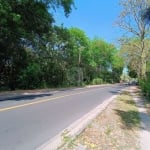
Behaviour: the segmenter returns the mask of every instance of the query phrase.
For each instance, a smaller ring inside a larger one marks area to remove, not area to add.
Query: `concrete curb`
[[[117,97],[117,95],[115,95],[113,96],[107,100],[106,100],[101,104],[91,111],[73,123],[67,128],[65,129],[53,138],[51,139],[47,142],[35,150],[56,150],[60,147],[65,145],[66,143],[67,145],[67,141],[65,141],[65,138],[68,138],[69,140],[73,140],[76,136],[80,134],[90,122],[104,110],[111,101]]]

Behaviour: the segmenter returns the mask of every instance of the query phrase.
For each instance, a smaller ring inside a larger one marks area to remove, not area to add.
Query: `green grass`
[[[115,109],[116,112],[120,117],[122,121],[122,122],[127,129],[130,129],[135,128],[140,126],[140,121],[138,109],[136,106],[136,105],[132,97],[129,93],[125,92],[127,93],[122,93],[118,98],[118,109]]]

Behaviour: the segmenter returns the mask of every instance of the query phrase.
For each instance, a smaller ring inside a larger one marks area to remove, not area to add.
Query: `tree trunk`
[[[144,54],[141,56],[141,78],[144,79],[146,78],[146,60]]]
[[[146,78],[146,56],[145,51],[145,47],[144,43],[145,45],[144,41],[144,37],[141,36],[141,53],[142,51],[141,56],[141,65],[140,70],[141,68],[140,74],[141,72],[141,78],[144,79]]]

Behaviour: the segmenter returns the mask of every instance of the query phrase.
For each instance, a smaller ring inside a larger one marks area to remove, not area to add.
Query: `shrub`
[[[19,79],[20,83],[20,87],[26,89],[32,89],[37,88],[41,86],[41,74],[42,76],[41,70],[39,65],[35,63],[31,63],[33,64],[29,64],[26,69],[23,70],[21,74]]]
[[[103,83],[103,79],[99,78],[95,78],[94,80],[93,78],[92,84],[95,85],[102,84]]]
[[[150,97],[150,76],[149,78],[142,80],[140,80],[139,84],[140,82],[140,86],[145,96],[146,96]]]

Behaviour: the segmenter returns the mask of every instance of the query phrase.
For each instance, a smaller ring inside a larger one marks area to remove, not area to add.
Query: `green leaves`
[[[73,0],[69,0],[65,1],[61,0],[8,0],[0,0],[0,19],[1,17],[0,26],[0,65],[1,63],[0,70],[0,86],[5,84],[5,86],[13,89],[19,85],[23,80],[18,81],[19,76],[18,72],[21,72],[25,68],[29,71],[28,64],[31,62],[25,62],[28,60],[24,59],[28,52],[27,49],[29,48],[32,53],[33,58],[28,61],[38,61],[35,59],[42,50],[46,49],[47,41],[45,37],[52,31],[54,20],[53,14],[50,13],[49,9],[53,9],[58,7],[62,7],[67,15],[71,12],[71,8],[73,4]],[[17,62],[21,61],[20,66]],[[35,72],[35,70],[32,71]]]
[[[148,48],[146,47],[149,47],[149,43],[148,45],[147,42],[149,39],[149,26],[144,19],[143,13],[146,11],[149,6],[149,1],[147,0],[124,0],[120,0],[120,3],[122,7],[123,8],[121,13],[117,22],[117,25],[128,33],[127,36],[128,37],[130,41],[127,41],[125,44],[124,42],[122,43],[124,48],[126,48],[128,52],[124,55],[126,58],[126,64],[129,65],[132,70],[136,72],[139,78],[145,78],[146,76],[146,70],[148,61],[147,56],[149,52]]]
[[[112,82],[112,74],[115,74],[115,78],[119,77],[121,65],[121,61],[118,57],[116,48],[111,44],[108,43],[103,40],[99,39],[90,40],[85,33],[85,32],[78,28],[72,28],[68,29],[61,26],[54,25],[55,18],[51,12],[59,8],[63,9],[66,16],[70,13],[74,4],[74,0],[0,0],[0,15],[1,19],[0,24],[0,65],[0,86],[9,88],[14,90],[16,88],[36,88],[44,86],[52,87],[61,86],[68,86],[88,84],[93,81],[94,84],[98,84],[104,82]]]
[[[19,77],[19,82],[21,83],[20,86],[22,88],[29,89],[33,89],[37,87],[40,87],[42,84],[41,78],[42,74],[41,74],[42,72],[40,67],[39,64],[35,63],[31,63],[33,64],[29,64],[26,69],[23,70]]]

